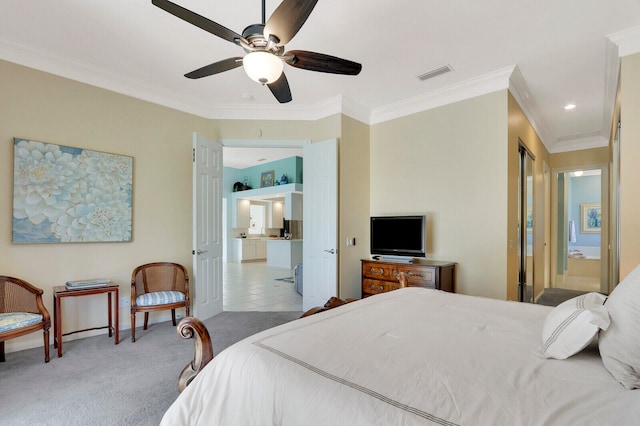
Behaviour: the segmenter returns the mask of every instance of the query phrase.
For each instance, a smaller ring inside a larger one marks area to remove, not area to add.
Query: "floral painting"
[[[602,220],[601,215],[601,207],[600,203],[582,203],[581,206],[581,233],[600,233],[601,231]]]
[[[14,178],[12,231],[13,243],[73,242],[123,242],[132,240],[132,193],[133,157],[14,138]]]

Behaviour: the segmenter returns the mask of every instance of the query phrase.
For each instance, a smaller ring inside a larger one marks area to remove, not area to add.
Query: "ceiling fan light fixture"
[[[256,52],[251,52],[244,56],[243,61],[243,66],[246,73],[251,79],[263,85],[273,83],[279,79],[283,71],[283,61],[277,56],[271,53],[260,51],[254,51]]]

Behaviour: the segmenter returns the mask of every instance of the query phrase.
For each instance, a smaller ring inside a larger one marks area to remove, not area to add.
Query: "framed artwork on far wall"
[[[261,173],[260,186],[262,188],[266,187],[270,187],[274,185],[274,170],[269,170],[271,171],[266,171]]]
[[[13,189],[12,243],[72,243],[95,242],[132,242],[133,166],[133,157],[18,138],[14,138]]]
[[[601,203],[583,203],[580,205],[581,209],[581,233],[601,233]]]

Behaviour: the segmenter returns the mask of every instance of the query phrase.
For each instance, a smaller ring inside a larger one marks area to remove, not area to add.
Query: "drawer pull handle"
[[[375,285],[373,284],[371,284],[370,287],[372,290],[375,290]]]
[[[425,278],[424,275],[418,273],[414,273],[410,271],[409,272],[405,274],[409,277],[419,277],[417,278],[423,279]],[[398,271],[394,270],[393,271],[393,275],[394,277],[398,275],[399,274]]]
[[[384,287],[383,286],[379,286],[378,290],[379,288],[379,291],[383,291],[384,289]]]
[[[372,274],[383,275],[384,271],[384,268],[376,269],[372,267],[370,270]]]

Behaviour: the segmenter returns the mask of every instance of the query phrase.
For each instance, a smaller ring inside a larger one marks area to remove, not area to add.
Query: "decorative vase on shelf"
[[[280,184],[288,184],[288,179],[286,175],[287,174],[283,174],[280,179]]]

